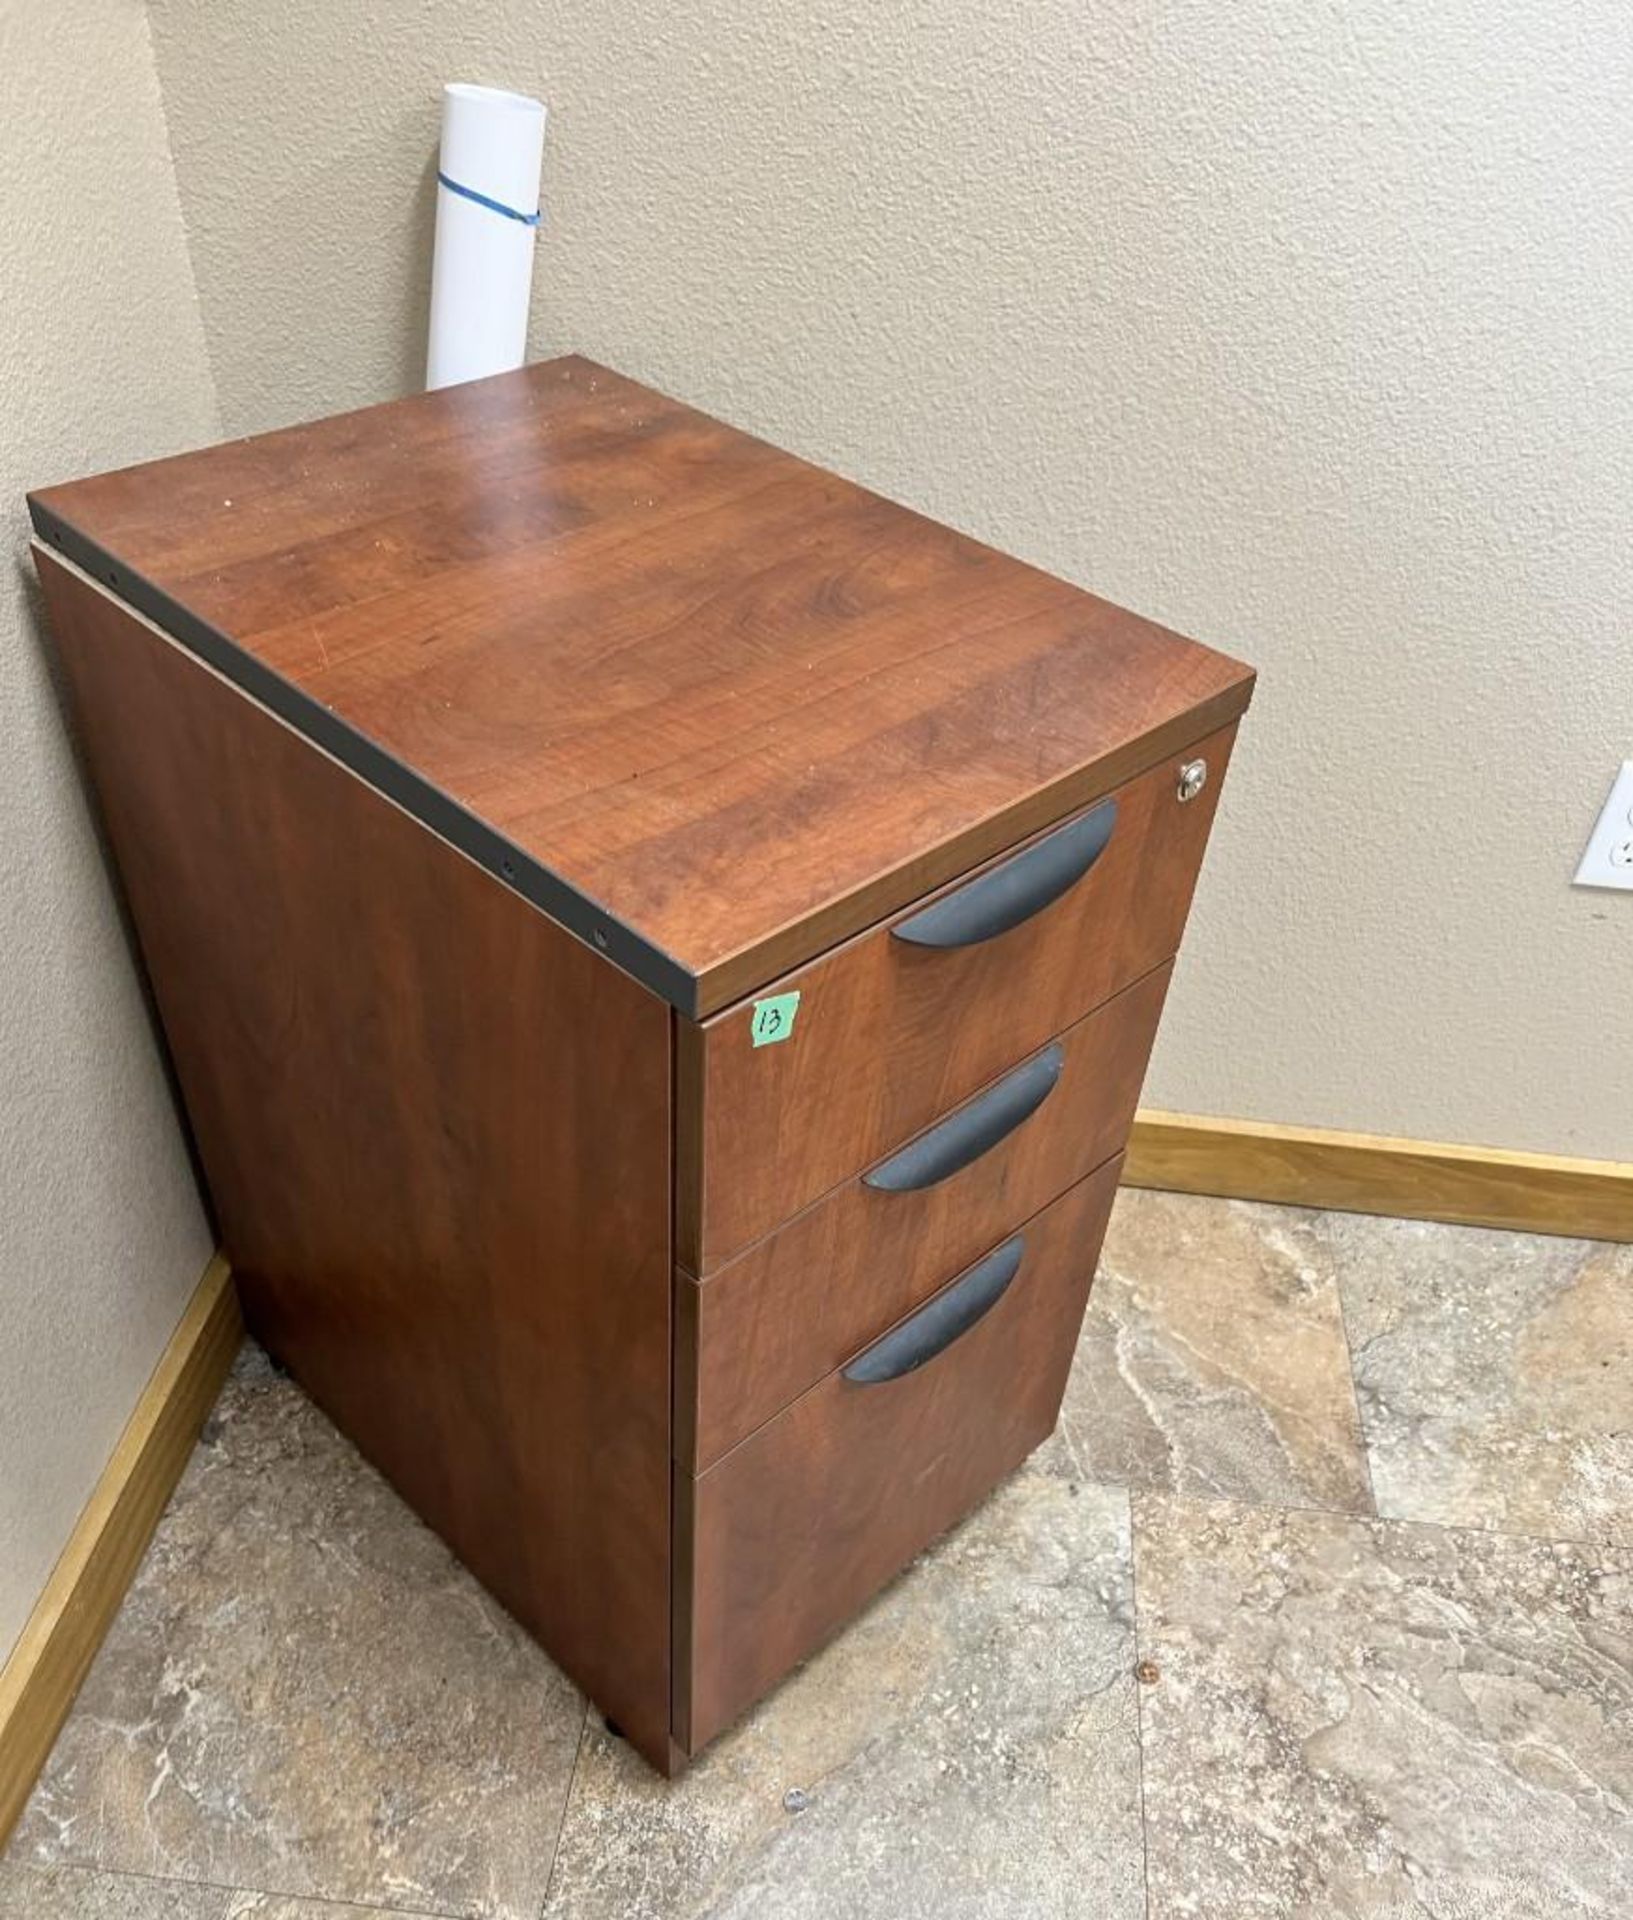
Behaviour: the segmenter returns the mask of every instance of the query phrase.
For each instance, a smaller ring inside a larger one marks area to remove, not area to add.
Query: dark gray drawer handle
[[[1017,1234],[984,1258],[936,1296],[927,1305],[893,1329],[844,1369],[844,1378],[858,1384],[875,1384],[897,1379],[927,1364],[978,1322],[997,1302],[1019,1271],[1024,1251],[1024,1236]]]
[[[901,1192],[929,1188],[955,1174],[995,1147],[1034,1113],[1054,1090],[1063,1066],[1063,1049],[1057,1042],[1010,1073],[978,1097],[924,1133],[864,1176],[864,1185],[885,1192]]]
[[[1117,815],[1117,801],[1112,798],[891,929],[894,937],[913,944],[935,948],[956,948],[984,942],[1014,928],[1061,896],[1093,866],[1111,838]]]

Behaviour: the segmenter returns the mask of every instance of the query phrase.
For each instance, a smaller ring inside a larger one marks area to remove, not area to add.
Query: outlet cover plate
[[[1574,885],[1633,891],[1633,759],[1623,762],[1576,871]]]

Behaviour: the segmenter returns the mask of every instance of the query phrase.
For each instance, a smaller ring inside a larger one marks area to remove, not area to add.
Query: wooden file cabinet
[[[1039,1444],[1054,1424],[1138,1092],[1251,673],[1238,665],[578,358],[34,495],[39,569],[93,776],[227,1251],[255,1332],[656,1766],[681,1766]]]

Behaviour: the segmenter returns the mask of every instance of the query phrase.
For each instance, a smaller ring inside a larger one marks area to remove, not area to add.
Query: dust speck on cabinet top
[[[1250,669],[576,355],[484,380],[39,491],[29,501],[40,538],[691,1017],[706,1016],[1238,716],[1252,693]]]

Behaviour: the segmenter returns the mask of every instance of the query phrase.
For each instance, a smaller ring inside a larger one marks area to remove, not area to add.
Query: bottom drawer
[[[1119,1156],[1076,1185],[844,1367],[835,1371],[696,1479],[677,1474],[678,1513],[692,1607],[680,1635],[676,1730],[679,1743],[693,1753],[840,1627],[897,1571],[973,1506],[1051,1432],[1054,1427],[1121,1165]]]

